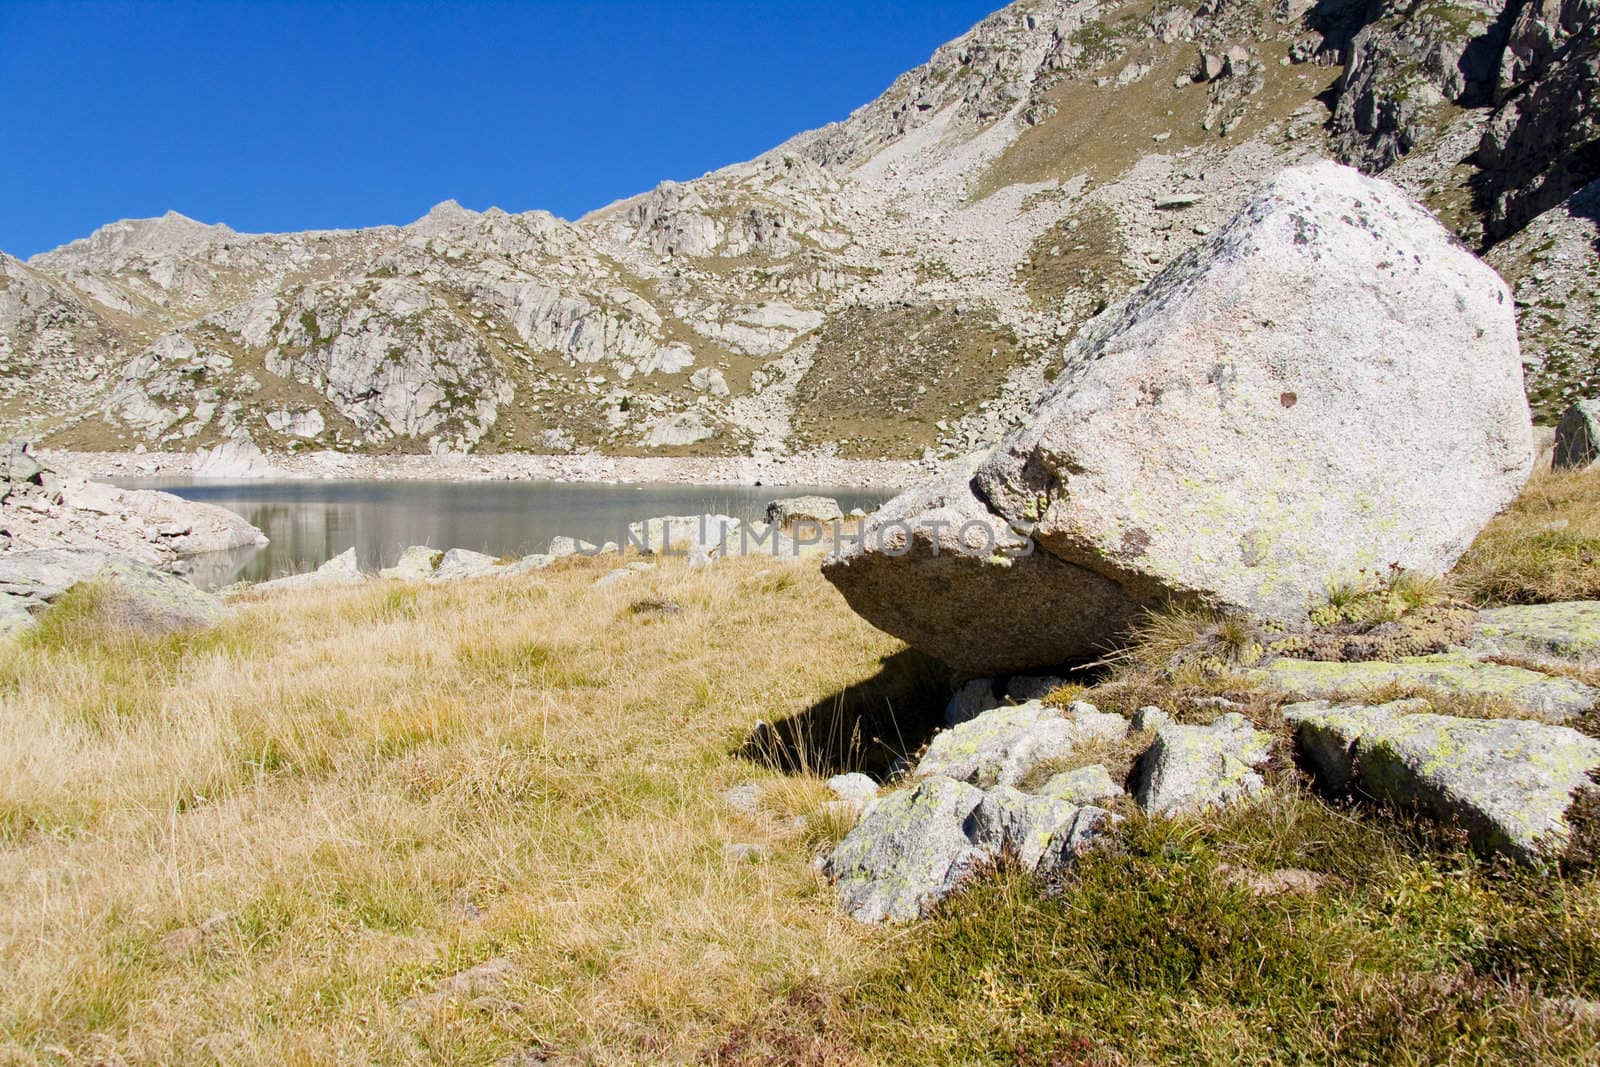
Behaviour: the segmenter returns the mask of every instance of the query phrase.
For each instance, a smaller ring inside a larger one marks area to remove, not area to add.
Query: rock
[[[825,525],[842,520],[844,516],[837,501],[831,498],[819,496],[805,496],[774,500],[768,504],[765,513],[766,521],[782,530],[786,530],[794,523],[801,520],[807,520],[821,525]]]
[[[410,546],[404,550],[394,566],[380,570],[379,577],[384,579],[405,580],[422,580],[433,576],[443,554],[441,551],[425,546]]]
[[[1171,716],[1166,712],[1157,706],[1145,706],[1137,709],[1132,721],[1132,728],[1137,731],[1154,731],[1171,721]]]
[[[722,372],[714,368],[699,368],[690,375],[690,384],[692,388],[698,391],[708,392],[715,397],[727,397],[730,393],[730,389]]]
[[[1469,719],[1413,711],[1399,706],[1335,706],[1318,702],[1287,707],[1284,716],[1295,725],[1302,750],[1328,788],[1340,791],[1353,785],[1378,799],[1427,811],[1439,818],[1462,824],[1478,849],[1506,854],[1520,861],[1538,864],[1561,856],[1570,838],[1566,815],[1576,789],[1592,784],[1590,775],[1600,767],[1600,742],[1570,728],[1520,720]]]
[[[201,949],[208,940],[227,931],[232,923],[232,916],[225,912],[210,917],[198,924],[173,930],[161,938],[158,944],[164,954],[173,959],[190,956]]]
[[[28,608],[30,601],[26,598],[8,593],[0,593],[0,639],[18,636],[34,628],[37,624]]]
[[[402,1007],[412,1011],[432,1009],[444,1001],[454,999],[476,1001],[503,988],[518,974],[518,968],[508,958],[498,957],[438,980],[430,994],[412,997],[403,1002]]]
[[[443,554],[433,575],[433,580],[444,581],[486,577],[499,574],[505,568],[496,557],[483,553],[454,547]]]
[[[971,816],[970,837],[987,856],[1010,856],[1023,870],[1051,869],[1061,864],[1061,853],[1074,851],[1073,828],[1082,810],[1078,805],[1050,796],[1028,795],[1006,785],[987,792]]]
[[[1282,868],[1264,872],[1244,869],[1225,864],[1219,866],[1219,873],[1229,882],[1245,889],[1253,895],[1267,897],[1287,895],[1308,896],[1315,894],[1335,881],[1331,876],[1318,872],[1297,868]]]
[[[1114,782],[1103,765],[1097,764],[1060,773],[1049,779],[1039,791],[1041,795],[1056,798],[1077,805],[1089,804],[1124,795],[1124,790]]]
[[[532,554],[520,558],[512,563],[504,565],[498,573],[507,577],[526,574],[546,568],[556,561],[556,557],[548,554]]]
[[[1600,455],[1600,400],[1579,400],[1568,407],[1557,426],[1551,465],[1557,469],[1580,469],[1590,467]]]
[[[1226,67],[1226,61],[1223,56],[1211,53],[1203,53],[1198,60],[1194,80],[1202,82],[1210,82],[1222,77]]]
[[[1490,517],[1518,492],[1532,466],[1532,430],[1522,386],[1512,302],[1504,283],[1394,187],[1327,162],[1285,170],[1226,226],[1175,261],[1139,293],[1078,331],[1063,357],[1064,369],[1021,428],[947,478],[907,491],[869,519],[863,537],[825,562],[824,573],[867,620],[958,668],[976,673],[1019,671],[1096,656],[1148,605],[1187,596],[1277,619],[1299,620],[1335,585],[1393,565],[1427,575],[1447,571]]]
[[[356,549],[352,547],[328,560],[312,572],[290,575],[257,584],[251,588],[254,592],[325,587],[359,584],[364,578],[359,569]]]
[[[844,910],[861,922],[906,921],[920,917],[984,867],[1010,855],[1026,869],[1044,872],[1070,863],[1113,823],[1110,814],[1093,807],[1077,807],[1053,798],[1026,795],[1006,786],[988,793],[948,778],[933,778],[884,798],[871,808],[821,866],[834,884]]]
[[[690,411],[671,416],[663,416],[648,423],[641,444],[654,448],[690,445],[715,437],[716,433],[699,412]]]
[[[1003,706],[1005,702],[995,694],[995,680],[991,678],[981,678],[968,681],[952,696],[944,711],[944,720],[947,726],[955,726],[968,721],[989,710]]]
[[[5,499],[17,487],[39,484],[44,470],[33,454],[31,443],[20,440],[8,440],[0,448],[0,500]]]
[[[584,540],[562,535],[552,538],[546,553],[554,558],[562,558],[573,555],[597,555],[607,550],[616,551],[616,544],[608,542],[604,549]]]
[[[191,473],[195,478],[216,479],[258,479],[274,477],[280,475],[261,450],[249,438],[236,438],[224,442],[211,449],[198,452]]]
[[[987,787],[998,784],[1015,786],[1040,764],[1069,756],[1076,746],[1092,741],[1118,741],[1127,734],[1128,722],[1119,715],[1104,713],[1084,702],[1074,702],[1065,715],[1036,701],[1017,706],[993,709],[937,735],[916,767],[916,777],[942,776]]]
[[[1530,660],[1587,667],[1600,666],[1600,601],[1573,601],[1535,605],[1521,605],[1481,611],[1477,614],[1468,650],[1480,655],[1525,657]]]
[[[1464,652],[1449,652],[1426,656],[1403,658],[1395,662],[1324,662],[1282,658],[1246,674],[1248,681],[1276,688],[1302,700],[1335,699],[1389,686],[1413,686],[1431,688],[1468,697],[1503,699],[1531,716],[1556,721],[1568,720],[1592,708],[1600,698],[1600,691],[1568,678],[1551,677],[1528,669],[1483,662]]]
[[[732,554],[738,550],[742,540],[740,519],[722,514],[659,516],[629,524],[625,547],[633,547],[643,554],[689,555],[697,550],[709,554]]]
[[[148,565],[171,566],[182,557],[266,544],[266,537],[238,514],[216,505],[190,501],[162,492],[124,489],[75,477],[62,477],[45,470],[37,483],[23,482],[11,484],[5,525],[12,550],[83,549],[131,559]]]
[[[758,844],[744,843],[731,843],[723,845],[723,857],[726,862],[738,864],[755,863],[765,858],[766,851],[764,847]]]
[[[39,606],[55,599],[79,582],[91,579],[113,558],[104,552],[84,549],[36,549],[0,553],[0,593],[20,598],[33,606]]]
[[[1207,727],[1166,724],[1158,728],[1156,740],[1142,757],[1135,771],[1134,798],[1147,813],[1160,816],[1190,815],[1258,796],[1266,787],[1259,770],[1270,754],[1272,736],[1254,728],[1241,714],[1228,713]]]
[[[223,620],[227,611],[217,598],[200,590],[182,578],[132,561],[115,559],[108,561],[91,579],[101,591],[95,605],[97,620],[106,627],[146,634],[166,634],[207,627]]]
[[[755,783],[746,783],[726,789],[721,795],[722,800],[735,810],[745,814],[754,814],[758,811],[761,790],[759,785]]]
[[[882,799],[829,855],[823,871],[832,879],[844,910],[861,922],[904,921],[919,918],[927,909],[950,894],[990,859],[988,853],[973,842],[966,828],[967,820],[983,801],[985,793],[970,785],[945,778],[934,778]]]
[[[878,783],[868,776],[860,773],[851,773],[833,776],[827,782],[828,789],[842,801],[853,805],[859,810],[863,810],[877,800],[879,788]]]
[[[637,561],[611,571],[595,580],[593,587],[605,587],[654,569],[654,564],[641,561]]]

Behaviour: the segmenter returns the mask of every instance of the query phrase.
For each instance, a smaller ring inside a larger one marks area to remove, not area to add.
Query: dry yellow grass
[[[601,589],[591,586],[603,563],[575,560],[536,577],[436,586],[385,584],[247,600],[223,626],[189,639],[106,640],[68,605],[35,638],[0,651],[0,1061],[85,1063],[114,1053],[130,1063],[486,1062],[536,1046],[609,1062],[656,1062],[694,1054],[796,984],[848,982],[884,937],[841,918],[809,862],[822,841],[793,819],[829,799],[817,777],[767,769],[738,754],[755,720],[789,718],[874,675],[902,647],[853,616],[813,567],[737,561],[698,573],[673,564]],[[406,1002],[455,972],[503,956],[517,972],[489,997]],[[739,814],[719,792],[752,779],[774,784],[756,815]],[[763,846],[757,862],[725,858],[730,842]],[[680,611],[630,611],[644,597],[674,602]]]
[[[1451,574],[1452,586],[1474,602],[1485,606],[1512,603],[1533,603],[1600,597],[1600,468],[1576,471],[1540,471],[1535,473],[1517,499],[1482,532]]]

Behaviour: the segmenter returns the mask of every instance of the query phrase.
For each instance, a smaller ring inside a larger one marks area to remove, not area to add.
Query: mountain
[[[1595,340],[1600,159],[1600,0],[1207,0],[1203,3],[1019,0],[980,23],[842,122],[798,136],[757,159],[619,202],[572,223],[545,213],[472,212],[448,200],[405,227],[251,235],[178,216],[119,222],[25,263],[0,254],[0,422],[59,447],[192,449],[245,434],[265,448],[727,454],[823,451],[866,457],[962,453],[1011,424],[1058,369],[1062,347],[1082,323],[1158,272],[1285,166],[1320,156],[1338,158],[1401,184],[1507,275],[1518,293],[1530,395],[1544,417],[1600,387]]]

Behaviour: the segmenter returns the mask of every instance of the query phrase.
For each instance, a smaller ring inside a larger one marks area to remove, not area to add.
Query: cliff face
[[[760,158],[684,183],[670,183],[571,223],[544,213],[471,212],[447,201],[407,227],[255,236],[173,215],[117,224],[25,263],[0,257],[0,419],[61,446],[191,448],[246,434],[263,446],[415,451],[509,450],[704,453],[831,451],[866,457],[964,452],[1005,428],[1059,369],[1062,349],[1078,327],[1213,229],[1283,167],[1318,155],[1341,158],[1402,183],[1475,247],[1503,244],[1600,177],[1591,134],[1595,123],[1595,0],[1205,3],[1021,0],[986,19],[841,123],[801,135]],[[1593,247],[1556,280],[1542,270],[1538,327],[1523,334],[1546,414],[1589,380],[1595,355],[1553,350],[1568,335],[1565,306],[1593,306]]]

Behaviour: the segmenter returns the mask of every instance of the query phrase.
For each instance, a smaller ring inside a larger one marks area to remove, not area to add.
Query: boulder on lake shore
[[[1211,239],[1186,253],[1131,299],[1085,326],[1067,349],[1062,372],[1024,426],[947,478],[907,491],[869,519],[863,537],[828,560],[824,572],[867,620],[957,667],[975,673],[1020,671],[1097,656],[1122,636],[1140,609],[1177,598],[1206,601],[1285,620],[1303,618],[1335,584],[1393,566],[1435,575],[1449,568],[1491,516],[1517,493],[1532,468],[1533,440],[1510,294],[1502,280],[1393,186],[1329,162],[1286,170]]]

